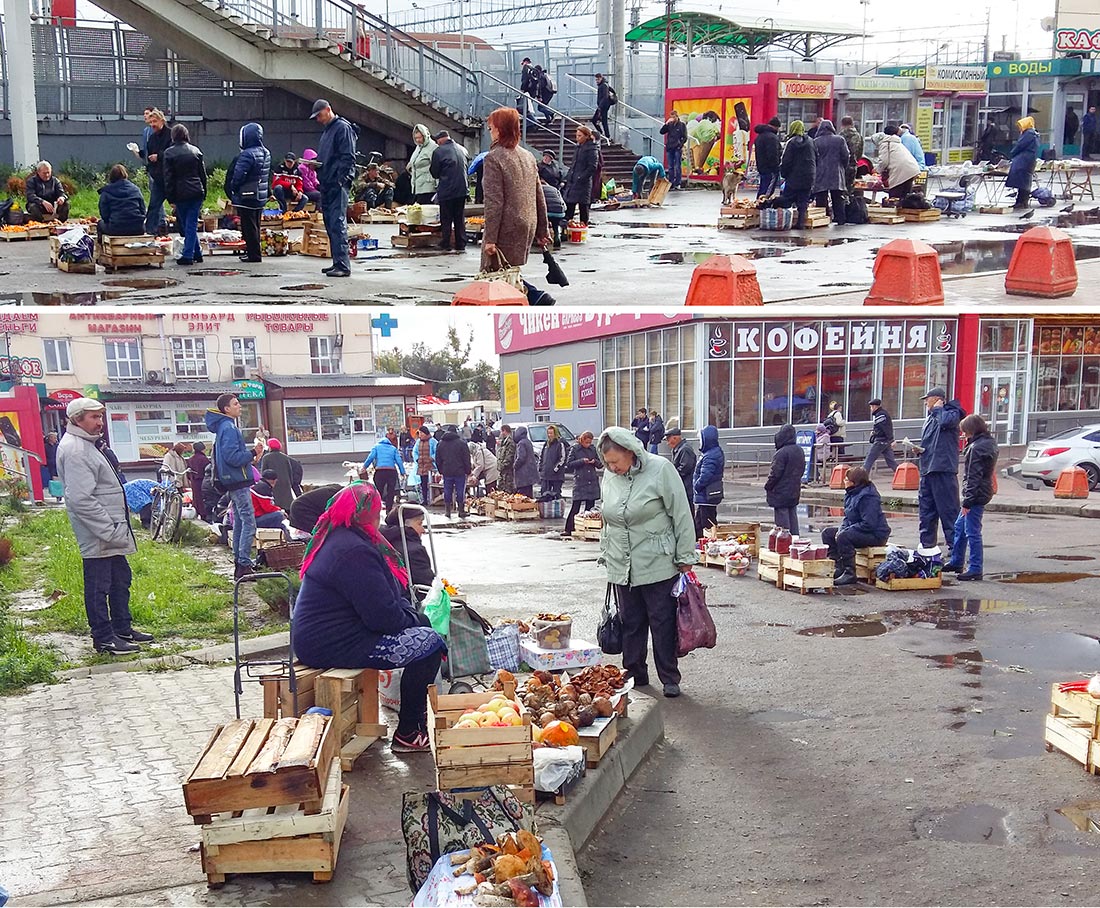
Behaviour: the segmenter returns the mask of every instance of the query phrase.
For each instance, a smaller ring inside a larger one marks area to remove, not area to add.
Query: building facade
[[[496,345],[501,357],[504,421],[560,421],[576,432],[629,424],[637,408],[655,409],[693,434],[707,424],[716,425],[724,442],[754,450],[768,443],[778,424],[813,425],[822,419],[832,401],[838,401],[848,423],[848,439],[859,443],[870,431],[868,401],[879,397],[898,425],[898,437],[918,435],[924,416],[922,396],[930,386],[945,385],[967,411],[982,414],[1001,444],[1021,444],[1079,424],[1100,421],[1100,315],[1023,317],[970,314],[932,318],[765,319],[759,316],[718,319],[679,315],[573,316],[564,314],[496,316]]]
[[[65,312],[18,310],[0,314],[0,331],[8,334],[9,370],[14,365],[21,382],[40,386],[43,431],[58,430],[63,426],[65,404],[76,396],[95,396],[108,407],[108,438],[123,464],[159,459],[173,442],[211,441],[203,416],[219,394],[234,390],[242,400],[241,428],[249,438],[261,427],[286,442],[289,455],[356,455],[369,449],[385,426],[402,424],[425,385],[396,376],[375,375],[369,315],[310,311],[110,312],[88,309]]]

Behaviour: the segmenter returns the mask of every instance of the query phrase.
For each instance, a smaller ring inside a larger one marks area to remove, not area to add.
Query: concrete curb
[[[1100,504],[1089,503],[1085,500],[1040,502],[1032,503],[998,502],[994,500],[986,505],[985,513],[1029,514],[1052,515],[1100,519]],[[801,499],[802,503],[832,506],[839,506],[843,504],[844,494],[842,490],[815,489],[803,491]],[[890,510],[916,510],[916,500],[893,493],[900,500],[900,504]],[[890,492],[882,492],[884,498],[890,497]]]

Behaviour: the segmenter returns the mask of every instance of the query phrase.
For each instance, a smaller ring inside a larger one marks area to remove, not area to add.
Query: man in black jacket
[[[173,143],[164,153],[163,163],[164,173],[164,190],[166,201],[176,206],[177,223],[184,242],[181,257],[177,259],[177,264],[186,266],[203,260],[197,234],[199,217],[207,189],[207,175],[201,150],[189,142],[189,133],[185,125],[177,124],[171,130]]]
[[[452,517],[452,506],[456,498],[460,518],[466,518],[465,499],[466,477],[472,473],[472,465],[468,445],[459,435],[456,427],[450,426],[446,430],[437,445],[435,457],[436,465],[443,478],[443,493],[446,517]]]
[[[67,220],[69,215],[69,201],[59,180],[53,175],[51,162],[42,160],[25,182],[25,194],[27,206],[27,213],[34,221],[45,222],[58,220],[63,221]]]
[[[595,79],[597,91],[597,104],[591,122],[599,134],[602,123],[602,137],[610,142],[610,131],[608,123],[608,113],[613,103],[613,91],[603,74],[596,74]]]
[[[985,507],[993,497],[993,480],[999,453],[998,448],[983,418],[973,413],[962,419],[959,427],[968,440],[963,452],[963,476],[960,512],[955,524],[951,561],[943,569],[960,572],[957,577],[961,581],[981,580],[983,576],[984,554],[982,535],[982,519]],[[969,544],[969,561],[963,570]]]
[[[347,219],[348,195],[355,176],[356,134],[351,124],[345,119],[336,115],[328,101],[320,99],[314,102],[311,117],[324,127],[318,148],[318,157],[305,163],[318,172],[323,218],[333,260],[333,264],[321,272],[331,277],[350,277],[350,251],[347,232]]]
[[[872,427],[869,439],[870,447],[862,468],[870,474],[877,459],[882,456],[891,471],[896,471],[897,463],[893,451],[894,436],[892,418],[890,414],[883,408],[881,399],[875,398],[869,402],[872,420]]]
[[[796,431],[794,425],[787,423],[779,429],[773,439],[776,450],[765,486],[767,504],[773,508],[775,524],[790,531],[792,535],[797,535],[799,531],[797,511],[806,464],[804,451],[796,442]]]
[[[439,204],[442,229],[440,248],[450,251],[453,231],[453,249],[457,252],[465,251],[466,233],[464,211],[468,195],[467,159],[464,150],[452,140],[445,129],[432,136],[438,147],[433,152],[429,168],[431,175],[439,181],[436,193]]]
[[[679,190],[683,188],[681,184],[682,174],[682,159],[684,146],[687,142],[687,129],[676,110],[672,110],[668,118],[661,128],[660,133],[665,136],[665,166],[671,186],[669,190]]]
[[[148,121],[151,128],[144,151],[145,162],[149,180],[149,189],[150,195],[146,213],[145,232],[151,235],[159,235],[165,233],[163,205],[166,200],[164,189],[163,155],[171,144],[171,133],[164,114],[158,108],[149,112]]]
[[[406,545],[408,552],[408,560],[406,566],[411,583],[417,586],[430,587],[436,577],[428,551],[420,540],[425,531],[424,522],[424,513],[418,509],[412,508],[403,512],[404,519],[399,526],[398,519],[399,511],[395,508],[387,514],[385,526],[381,528],[381,534],[403,558]],[[403,546],[402,535],[405,541]]]
[[[695,511],[693,489],[693,478],[697,461],[697,454],[691,446],[683,440],[682,431],[677,423],[672,422],[667,426],[665,437],[673,453],[672,462],[683,482],[694,521]]]
[[[774,117],[766,124],[761,124],[755,127],[756,138],[754,144],[756,163],[759,178],[758,199],[770,196],[779,186],[781,158],[781,143],[779,137],[779,130],[782,124],[778,117]]]
[[[306,533],[312,534],[317,522],[321,515],[327,508],[329,500],[345,487],[339,484],[331,484],[321,486],[295,498],[290,507],[289,516],[289,522],[292,527]]]
[[[560,190],[564,179],[564,175],[561,169],[556,162],[557,153],[551,150],[547,150],[543,152],[542,160],[538,165],[538,172],[540,181],[546,183],[555,188]]]

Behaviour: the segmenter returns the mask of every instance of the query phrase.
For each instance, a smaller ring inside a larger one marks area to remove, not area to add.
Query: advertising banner
[[[550,376],[548,368],[537,368],[532,371],[533,379],[533,410],[538,411],[550,411]]]
[[[504,373],[503,377],[504,395],[504,412],[507,414],[518,414],[520,411],[520,386],[519,373],[516,371]]]
[[[556,364],[553,368],[553,376],[554,386],[553,397],[555,410],[573,410],[573,368],[572,363],[567,364]]]
[[[598,377],[597,366],[595,361],[577,363],[578,409],[593,409],[598,408]]]

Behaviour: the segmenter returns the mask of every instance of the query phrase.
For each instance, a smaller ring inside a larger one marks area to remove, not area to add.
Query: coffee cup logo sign
[[[533,370],[533,409],[536,411],[550,411],[550,377],[549,370],[545,368],[542,368]]]
[[[728,358],[730,354],[729,345],[726,335],[726,329],[721,325],[715,324],[711,326],[708,344],[711,359],[717,359]]]
[[[578,397],[578,409],[594,409],[598,407],[598,390],[597,381],[598,375],[595,361],[578,363],[576,368]]]

